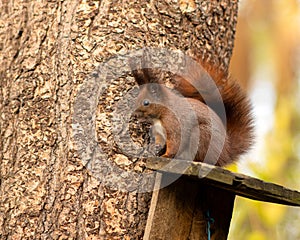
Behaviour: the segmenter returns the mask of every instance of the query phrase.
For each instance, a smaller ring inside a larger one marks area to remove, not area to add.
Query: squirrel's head
[[[149,83],[151,84],[145,84],[141,86],[140,85],[140,89],[136,102],[136,113],[137,117],[142,118],[148,118],[152,119],[156,118],[160,118],[160,117],[164,110],[164,105],[165,94],[163,90],[163,87],[158,84],[154,83]]]

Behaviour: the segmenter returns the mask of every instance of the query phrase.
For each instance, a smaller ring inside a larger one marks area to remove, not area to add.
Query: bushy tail
[[[225,109],[226,115],[226,124],[230,147],[230,154],[233,161],[240,155],[244,153],[249,150],[253,143],[254,128],[253,123],[252,110],[250,102],[245,92],[241,88],[238,83],[229,78],[225,81],[228,81],[220,92],[222,97]]]
[[[175,82],[174,86],[183,96],[193,98],[203,102],[204,102],[204,98],[207,104],[216,112],[226,125],[229,145],[228,149],[231,161],[235,161],[239,155],[243,154],[252,146],[254,137],[252,112],[251,105],[246,93],[241,88],[239,84],[222,71],[208,63],[202,62],[198,64],[193,63],[188,65],[182,75],[175,77]],[[210,83],[213,81],[216,85],[220,95],[214,93],[214,89]],[[225,118],[224,116],[224,112],[223,103],[225,108]],[[218,98],[221,94],[222,99]],[[197,86],[197,90],[194,86]]]

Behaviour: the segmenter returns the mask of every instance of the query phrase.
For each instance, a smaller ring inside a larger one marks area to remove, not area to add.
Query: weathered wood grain
[[[190,177],[199,180],[199,182],[222,189],[240,196],[256,200],[293,206],[300,206],[300,192],[286,188],[277,184],[263,181],[262,180],[245,175],[234,173],[225,169],[203,163],[189,162],[178,160],[163,158],[151,158],[147,160],[146,165],[148,168],[162,172],[177,174]]]
[[[207,226],[208,222],[207,213],[211,218],[212,222],[210,227],[211,239],[220,240],[226,240],[228,233],[234,204],[235,194],[222,189],[206,185],[193,179],[189,179],[185,177],[181,177],[166,187],[155,191],[153,195],[148,217],[146,230],[143,240],[161,239],[166,240],[206,240],[208,237]],[[164,173],[161,178],[156,178],[157,184],[167,182],[175,176]]]

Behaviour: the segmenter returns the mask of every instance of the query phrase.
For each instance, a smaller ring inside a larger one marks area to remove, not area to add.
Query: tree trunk
[[[237,14],[237,1],[224,0],[216,1],[205,0],[157,1],[77,1],[73,0],[59,1],[17,1],[1,1],[0,38],[0,114],[0,156],[1,162],[0,235],[2,239],[141,239],[144,231],[151,195],[150,191],[141,191],[141,186],[152,184],[151,177],[146,183],[141,173],[149,171],[143,168],[143,164],[134,157],[129,157],[120,150],[113,137],[112,108],[135,83],[132,77],[120,77],[105,88],[100,97],[90,93],[90,99],[99,101],[95,115],[90,118],[96,132],[98,144],[104,153],[105,161],[116,167],[116,171],[98,166],[102,179],[91,170],[89,159],[81,159],[84,145],[78,146],[80,132],[77,128],[76,110],[83,114],[84,105],[76,105],[83,92],[90,89],[84,87],[96,67],[114,55],[145,47],[163,47],[167,49],[178,49],[184,52],[188,51],[199,57],[207,58],[227,70],[232,52]],[[133,182],[124,175],[133,171],[137,172],[139,178]],[[118,176],[118,189],[108,183]],[[100,81],[98,88],[104,88]],[[98,79],[101,72],[98,68]]]

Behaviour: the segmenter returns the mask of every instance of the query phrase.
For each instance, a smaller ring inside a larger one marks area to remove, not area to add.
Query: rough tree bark
[[[1,12],[0,19],[0,156],[1,161],[0,188],[0,239],[141,239],[144,231],[151,193],[141,193],[133,186],[130,192],[112,189],[98,180],[87,170],[78,153],[72,133],[72,118],[75,97],[86,78],[98,65],[113,55],[144,47],[163,47],[185,51],[190,50],[200,57],[206,57],[226,70],[232,53],[237,15],[237,1],[225,0],[205,0],[121,1],[95,0],[77,1],[73,0],[59,1],[11,1],[1,0],[0,5]],[[109,86],[100,102],[97,115],[97,134],[100,144],[108,155],[107,161],[111,161],[124,170],[145,171],[142,165],[119,152],[111,136],[110,107],[119,100],[121,95],[135,85],[133,78],[125,77]]]

